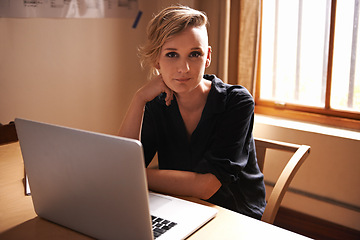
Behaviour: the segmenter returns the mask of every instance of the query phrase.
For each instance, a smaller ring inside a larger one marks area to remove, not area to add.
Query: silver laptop
[[[15,123],[31,191],[35,211],[40,217],[98,239],[178,239],[184,239],[213,218],[218,213],[216,209],[165,195],[148,192],[145,171],[142,147],[139,141],[108,135],[47,124],[23,119],[16,119]]]

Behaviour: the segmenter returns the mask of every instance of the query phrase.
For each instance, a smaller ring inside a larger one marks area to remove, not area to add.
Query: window
[[[262,5],[261,38],[257,87],[255,96],[256,102],[256,112],[292,117],[324,123],[360,129],[360,53],[359,0],[338,1],[334,0],[291,0],[263,0]]]

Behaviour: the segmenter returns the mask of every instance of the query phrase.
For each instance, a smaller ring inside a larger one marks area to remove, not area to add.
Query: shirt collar
[[[210,80],[212,83],[211,87],[203,113],[203,117],[209,117],[211,116],[225,111],[225,107],[227,99],[227,93],[228,85],[214,75],[204,75],[204,79]]]

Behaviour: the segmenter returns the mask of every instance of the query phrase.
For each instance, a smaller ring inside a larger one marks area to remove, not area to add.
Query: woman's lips
[[[185,82],[190,80],[190,78],[177,78],[174,80],[181,82]]]

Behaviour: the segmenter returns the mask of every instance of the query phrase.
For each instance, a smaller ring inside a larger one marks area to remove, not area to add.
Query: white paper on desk
[[[131,18],[136,16],[139,10],[138,7],[138,0],[81,0],[83,1],[75,0],[49,0],[45,1],[33,0],[0,0],[0,17],[15,18],[82,18]]]
[[[27,175],[25,175],[25,195],[31,195],[31,193],[28,179]]]

